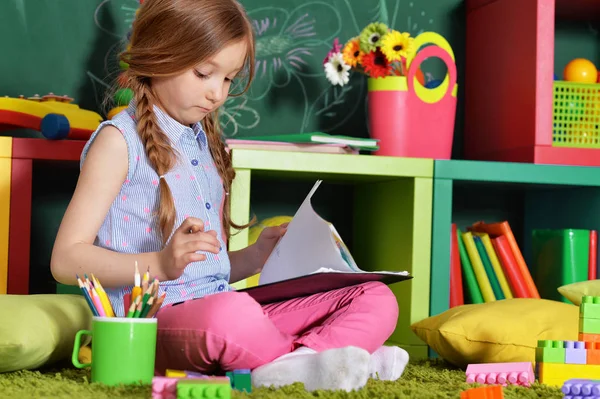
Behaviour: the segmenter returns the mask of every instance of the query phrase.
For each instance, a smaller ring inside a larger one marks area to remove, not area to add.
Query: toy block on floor
[[[544,362],[551,363],[565,363],[566,355],[566,350],[563,341],[555,340],[539,340],[537,345],[536,352],[536,358],[535,356],[536,363]]]
[[[600,380],[600,365],[582,364],[567,364],[545,363],[541,363],[538,365],[539,373],[538,378],[539,382],[547,385],[560,387],[563,384],[570,379],[589,379]]]
[[[511,385],[529,386],[533,383],[535,378],[531,362],[514,362],[512,363],[497,363],[475,364],[469,364],[466,371],[466,382],[469,383]]]
[[[152,399],[175,399],[177,392],[177,384],[178,378],[166,377],[153,377],[152,382]]]
[[[565,398],[592,399],[600,397],[600,380],[578,379],[570,379],[565,382],[560,390],[565,394]]]
[[[251,393],[251,387],[252,387],[250,369],[238,369],[230,371],[225,374],[230,378],[231,382],[232,388],[236,390]]]
[[[581,331],[578,335],[578,339],[579,341],[590,342],[600,342],[600,334],[591,334],[581,333]]]
[[[585,342],[585,344],[587,355],[586,364],[595,364],[600,365],[600,342]]]
[[[580,305],[580,318],[600,319],[600,296],[583,296],[582,301]]]
[[[232,389],[228,377],[211,377],[206,379],[179,379],[177,382],[177,399],[230,399]]]
[[[587,362],[586,351],[584,342],[574,341],[565,341],[565,364],[586,364]]]
[[[497,385],[487,386],[469,389],[461,392],[460,399],[504,399],[503,390],[501,386]]]

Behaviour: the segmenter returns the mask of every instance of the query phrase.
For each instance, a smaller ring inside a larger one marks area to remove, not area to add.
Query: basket
[[[457,74],[453,51],[447,41],[441,36],[433,32],[424,32],[415,38],[415,47],[420,50],[412,57],[407,60],[408,71],[407,76],[392,76],[368,79],[368,99],[369,133],[372,138],[379,139],[379,149],[374,155],[418,158],[451,159],[457,98]],[[417,80],[416,73],[421,63],[429,57],[437,57],[447,65],[448,72],[442,83],[434,89],[425,88]],[[434,44],[430,46],[422,47],[427,44]]]
[[[600,149],[600,84],[591,84],[560,81],[554,81],[553,92],[553,125],[552,146],[559,147]]]

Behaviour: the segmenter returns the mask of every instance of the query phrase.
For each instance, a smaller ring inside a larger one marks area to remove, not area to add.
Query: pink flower
[[[340,39],[336,38],[334,40],[332,49],[329,51],[327,55],[323,61],[323,65],[324,65],[328,62],[330,57],[334,54],[340,52],[342,48],[342,46],[339,42],[339,40]]]

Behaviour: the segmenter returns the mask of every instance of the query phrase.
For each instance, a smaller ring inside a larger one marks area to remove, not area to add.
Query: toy
[[[92,111],[82,109],[77,105],[72,103],[73,99],[67,96],[58,96],[50,93],[42,97],[38,95],[27,98],[21,96],[17,98],[6,97],[0,98],[0,129],[16,128],[26,128],[40,131],[46,139],[62,139],[87,140],[102,121],[102,116]]]
[[[565,67],[563,73],[563,77],[565,81],[585,83],[596,83],[598,79],[598,71],[594,64],[590,61],[586,59],[581,58],[577,58],[570,61]]]
[[[469,389],[461,392],[460,399],[504,399],[503,391],[502,387],[498,385],[493,386],[487,386],[476,388]]]
[[[229,381],[226,377],[216,377],[209,379],[181,379],[176,382],[177,392],[177,399],[227,399],[231,398],[231,388]]]
[[[581,379],[570,379],[563,384],[561,391],[566,395],[565,398],[570,398],[570,397],[583,399],[587,398],[591,399],[600,396],[600,381],[595,380]]]
[[[251,375],[249,369],[237,369],[231,372],[227,372],[226,374],[230,379],[232,388],[239,391],[243,391],[251,393],[252,384],[251,383]]]
[[[549,385],[558,386],[573,378],[581,378],[600,379],[600,297],[588,296],[583,296],[579,313],[579,341],[539,341],[536,350],[536,360],[538,371],[538,378],[541,383]]]
[[[469,364],[466,371],[466,383],[493,384],[499,384],[505,386],[509,384],[513,385],[530,386],[534,381],[534,375],[531,363],[527,362],[517,362],[513,363],[498,363],[476,364]]]

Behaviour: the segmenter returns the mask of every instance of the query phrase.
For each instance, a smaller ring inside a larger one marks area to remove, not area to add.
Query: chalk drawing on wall
[[[286,6],[283,0],[276,6],[253,8],[248,5],[249,1],[241,1],[245,4],[256,34],[256,45],[255,78],[250,89],[241,96],[228,98],[218,114],[225,136],[230,137],[247,134],[262,134],[252,129],[267,130],[280,103],[285,102],[298,117],[286,122],[285,130],[291,132],[303,132],[313,128],[318,119],[321,130],[329,131],[344,127],[362,104],[366,107],[366,77],[354,76],[345,87],[332,87],[324,77],[322,62],[336,37],[343,43],[355,36],[370,22],[380,21],[395,29],[410,32],[414,37],[434,23],[432,19],[411,2],[407,5],[399,0],[375,0],[369,13],[357,12],[353,6],[355,0],[311,1],[298,6]],[[98,29],[114,38],[116,43],[104,55],[103,76],[97,76],[90,71],[86,71],[93,84],[97,101],[101,104],[103,94],[115,80],[119,72],[117,56],[125,47],[127,37],[138,6],[138,0],[102,0],[96,9],[93,18]],[[114,22],[110,27],[102,25],[101,12],[111,12]],[[348,130],[354,130],[355,126],[348,126]],[[364,11],[364,3],[360,3]]]

